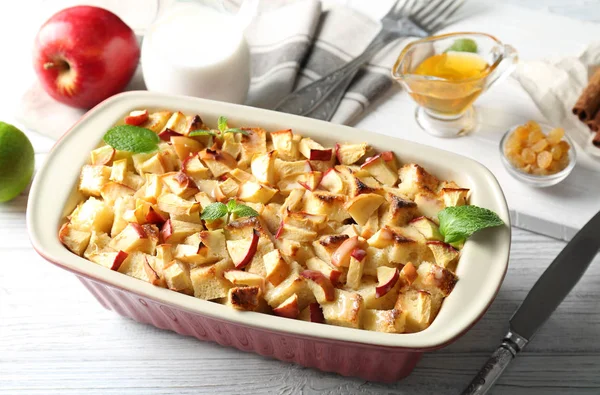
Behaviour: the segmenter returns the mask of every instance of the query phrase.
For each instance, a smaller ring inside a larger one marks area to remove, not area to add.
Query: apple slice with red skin
[[[310,322],[319,323],[324,323],[325,321],[324,315],[322,309],[319,304],[320,303],[314,302],[313,302],[309,304],[309,314]]]
[[[134,230],[138,233],[140,239],[141,238],[147,238],[148,236],[144,229],[140,224],[134,222],[130,223],[130,224]]]
[[[386,152],[382,152],[381,155],[384,161],[388,162],[393,160],[394,158],[393,153],[390,151],[384,151]]]
[[[354,248],[356,249],[352,250],[351,255],[353,257],[358,261],[360,262],[361,261],[365,258],[367,254],[365,250],[360,248]]]
[[[173,233],[173,229],[172,224],[170,219],[169,219],[162,225],[160,233],[163,242],[165,243],[170,238]]]
[[[359,244],[358,236],[354,236],[345,240],[336,250],[331,257],[331,263],[337,267],[345,267],[349,266],[350,257],[353,251]]]
[[[397,268],[395,268],[384,266],[379,266],[377,270],[378,285],[377,285],[375,294],[376,298],[380,298],[389,292],[396,284],[399,278],[399,272]]]
[[[322,289],[322,295],[314,295],[317,297],[317,301],[321,296],[327,301],[333,301],[335,298],[335,289],[329,278],[326,277],[322,272],[314,270],[305,270],[300,273],[302,277],[314,282],[318,286]],[[312,287],[310,288],[313,289],[313,293],[315,293],[315,289]]]
[[[108,146],[104,146],[99,148],[92,151],[91,154],[92,159],[91,162],[92,165],[105,165],[112,161],[117,151],[112,147]]]
[[[159,138],[164,141],[171,143],[171,137],[174,137],[183,136],[183,135],[171,129],[167,128],[165,130],[161,131],[158,135]]]
[[[257,250],[259,238],[260,236],[259,232],[255,229],[253,229],[252,238],[249,245],[247,250],[243,257],[236,262],[234,260],[234,265],[237,270],[243,268],[251,262]],[[228,250],[229,252],[229,247]]]
[[[127,116],[126,116],[124,120],[125,124],[129,125],[138,126],[147,121],[149,117],[148,111],[146,110],[135,110],[137,111],[133,111]]]
[[[154,269],[149,263],[147,257],[145,257],[144,267],[144,271],[145,271],[148,277],[150,283],[154,285],[158,285],[160,282],[160,277]]]
[[[297,294],[294,294],[288,298],[273,310],[274,313],[279,316],[293,319],[297,318],[300,313],[298,302],[298,298]]]
[[[284,230],[284,223],[283,219],[280,223],[279,228],[278,228],[274,237],[276,238],[274,239],[279,239]]]
[[[166,221],[166,219],[160,214],[151,206],[150,205],[148,212],[146,216],[146,221],[149,223],[155,224],[159,226],[162,226]]]
[[[316,149],[311,149],[310,151],[310,155],[309,160],[327,161],[331,160],[332,154],[332,149],[322,149],[324,150]]]
[[[128,256],[128,255],[125,251],[120,250],[115,257],[115,258],[110,268],[110,270],[118,271],[121,265],[125,260]]]

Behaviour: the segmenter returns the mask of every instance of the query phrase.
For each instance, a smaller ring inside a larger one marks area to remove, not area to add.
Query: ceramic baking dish
[[[316,120],[254,108],[193,98],[142,92],[129,92],[112,97],[91,110],[59,140],[36,176],[31,189],[27,211],[27,223],[32,243],[37,252],[49,261],[75,274],[104,307],[139,321],[194,337],[323,370],[370,380],[390,382],[407,376],[412,370],[423,352],[440,348],[456,340],[482,316],[497,294],[507,269],[510,244],[509,214],[504,196],[494,176],[481,164],[459,155],[395,138]],[[466,242],[457,271],[459,280],[453,292],[444,302],[438,316],[428,329],[415,334],[387,334],[306,322],[251,312],[240,312],[223,305],[198,299],[150,284],[105,268],[73,254],[60,243],[57,236],[60,225],[80,200],[77,183],[81,166],[88,161],[89,151],[96,147],[105,132],[116,122],[132,110],[141,108],[177,110],[200,114],[205,122],[214,125],[221,114],[227,116],[233,125],[260,126],[269,131],[291,128],[296,133],[316,139],[328,147],[339,141],[358,142],[367,141],[379,151],[393,150],[401,162],[416,162],[443,179],[455,180],[458,184],[471,189],[471,203],[494,210],[508,226],[482,231]]]

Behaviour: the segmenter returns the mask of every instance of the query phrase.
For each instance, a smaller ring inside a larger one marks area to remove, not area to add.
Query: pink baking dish
[[[509,214],[504,196],[494,176],[481,164],[460,155],[382,135],[311,119],[249,107],[194,98],[173,96],[146,92],[128,92],[110,98],[87,113],[55,146],[35,178],[30,193],[27,214],[27,221],[32,243],[37,252],[47,260],[75,274],[104,307],[141,322],[187,335],[309,367],[375,381],[392,382],[410,374],[423,352],[440,348],[455,341],[480,319],[496,296],[507,270],[510,245]],[[378,150],[393,150],[401,162],[417,162],[439,177],[454,180],[462,186],[472,188],[471,203],[494,210],[508,226],[482,231],[467,241],[457,271],[459,280],[452,294],[445,300],[438,316],[428,329],[415,334],[387,334],[306,322],[251,312],[239,312],[228,307],[160,288],[95,264],[73,254],[59,243],[57,232],[67,213],[71,212],[80,198],[76,186],[81,166],[87,162],[90,150],[95,148],[108,128],[130,111],[139,108],[180,110],[185,113],[198,113],[209,124],[215,124],[218,117],[225,114],[233,125],[260,126],[270,131],[289,128],[331,146],[337,141],[368,142]]]

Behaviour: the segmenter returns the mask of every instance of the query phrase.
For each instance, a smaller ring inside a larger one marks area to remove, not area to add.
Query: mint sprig
[[[117,150],[138,153],[148,153],[158,150],[158,144],[161,140],[156,133],[146,128],[130,125],[117,125],[107,131],[103,138],[104,142]]]
[[[239,203],[232,199],[226,204],[220,203],[221,202],[212,203],[205,207],[200,218],[208,222],[212,222],[229,214],[234,214],[238,217],[254,217],[260,215],[255,210],[248,206]]]
[[[474,233],[484,228],[495,227],[504,225],[504,223],[495,212],[481,207],[470,205],[464,205],[466,206],[448,207],[438,213],[438,217],[440,225],[439,229],[446,243],[454,244],[463,242]]]
[[[245,135],[249,135],[250,134],[246,131],[238,128],[229,128],[227,122],[227,118],[223,116],[220,116],[218,120],[218,128],[221,133],[221,134],[232,133],[237,133]]]

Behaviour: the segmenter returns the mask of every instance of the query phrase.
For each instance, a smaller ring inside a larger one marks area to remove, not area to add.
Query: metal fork
[[[465,0],[440,0],[424,1],[416,7],[417,0],[397,0],[389,11],[381,20],[382,28],[362,54],[341,68],[286,96],[276,107],[277,111],[312,117],[317,119],[330,120],[342,99],[348,87],[359,70],[382,48],[399,37],[413,36],[422,38],[430,35],[444,26],[463,4]]]

